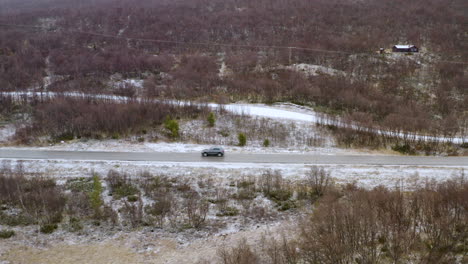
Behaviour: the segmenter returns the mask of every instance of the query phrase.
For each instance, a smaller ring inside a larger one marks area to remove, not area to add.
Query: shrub
[[[290,190],[282,189],[276,189],[278,190],[273,190],[265,194],[268,198],[278,203],[280,202],[289,200],[292,196],[292,192]]]
[[[40,232],[46,234],[50,234],[54,232],[58,227],[58,225],[56,224],[45,224],[40,227]]]
[[[36,222],[36,220],[32,217],[27,216],[23,214],[13,215],[8,215],[1,212],[0,213],[0,224],[11,226],[25,226],[33,224],[37,223]]]
[[[139,198],[138,201],[131,204],[125,201],[123,206],[120,211],[123,218],[124,219],[134,228],[142,224],[143,224],[143,204],[142,202]]]
[[[93,177],[93,187],[92,191],[89,195],[91,206],[94,209],[95,213],[95,217],[100,216],[100,208],[103,203],[101,198],[101,194],[103,190],[98,174],[94,174]]]
[[[69,219],[69,223],[68,228],[70,232],[75,232],[79,231],[83,229],[83,226],[78,218],[72,217]]]
[[[112,170],[108,172],[108,175],[106,179],[109,184],[112,194],[113,195],[115,199],[119,199],[123,197],[126,197],[138,194],[139,192],[138,188],[134,185],[132,183],[129,177],[125,174],[121,174],[113,170]]]
[[[164,221],[166,217],[171,211],[175,204],[173,195],[169,192],[160,192],[162,193],[158,193],[157,197],[155,197],[155,202],[151,205],[147,205],[145,208],[145,212],[148,214],[153,216],[158,227],[163,227]]]
[[[286,211],[295,208],[297,208],[297,204],[293,201],[291,200],[287,200],[285,201],[280,202],[277,204],[279,212],[280,211]]]
[[[58,135],[54,137],[53,136],[53,140],[56,142],[65,141],[70,141],[74,139],[74,135],[73,132],[65,132],[63,133]]]
[[[255,187],[255,182],[252,180],[242,180],[238,182],[237,183],[237,187],[240,188],[248,188],[252,186]]]
[[[123,185],[116,188],[113,191],[114,198],[118,199],[122,197],[127,197],[136,195],[140,191],[138,191],[137,187],[134,186],[130,184],[123,184]]]
[[[270,146],[270,142],[269,139],[265,139],[263,143],[264,148],[265,147],[269,147]]]
[[[228,137],[230,134],[228,130],[222,130],[217,133],[224,137]]]
[[[177,121],[168,117],[167,117],[164,123],[164,127],[169,131],[169,136],[174,139],[175,139],[179,137],[179,125]]]
[[[0,230],[0,238],[5,239],[9,238],[15,235],[15,232],[12,230]]]
[[[132,196],[128,196],[127,199],[129,202],[134,202],[138,201],[139,197],[135,195],[130,195]]]
[[[208,123],[209,128],[210,127],[214,127],[215,125],[215,120],[216,122],[215,115],[213,112],[209,112],[211,113],[209,114],[207,119]]]
[[[88,193],[92,192],[93,188],[93,179],[92,177],[84,178],[85,177],[81,178],[71,179],[67,180],[65,187],[73,192],[83,192]]]
[[[239,140],[238,145],[241,146],[245,146],[247,142],[246,135],[243,133],[239,133],[238,136],[238,142]]]
[[[464,142],[466,143],[463,143],[459,146],[462,148],[468,148],[468,142]]]
[[[244,238],[238,242],[237,245],[231,248],[226,248],[225,244],[217,250],[217,256],[223,261],[220,263],[229,264],[253,264],[260,263],[259,257],[253,249],[247,244],[247,240]]]
[[[237,193],[235,196],[236,199],[241,200],[250,200],[255,199],[255,197],[257,196],[257,192],[256,194],[255,189],[249,188],[240,188],[242,189],[238,189]]]
[[[323,196],[330,187],[332,183],[332,179],[331,178],[330,173],[321,168],[314,166],[310,170],[306,175],[304,185],[310,191],[310,195],[306,195],[314,202],[319,198]]]
[[[198,193],[194,191],[190,191],[187,195],[184,201],[184,207],[186,214],[188,218],[188,223],[191,227],[198,228],[202,227],[205,223],[206,219],[209,209],[209,204],[207,200],[202,199]]]
[[[156,196],[161,192],[161,189],[166,189],[172,187],[173,184],[166,175],[153,175],[146,171],[140,174],[140,178],[142,178],[143,179],[140,186],[141,186],[146,195],[151,197]]]
[[[401,145],[399,144],[395,144],[397,145],[391,146],[392,150],[399,152],[403,154],[411,154],[409,155],[415,154],[415,152],[411,147],[409,144],[405,144]]]
[[[233,207],[227,207],[223,209],[217,214],[216,215],[220,217],[225,216],[235,216],[239,214],[239,210],[237,208]]]

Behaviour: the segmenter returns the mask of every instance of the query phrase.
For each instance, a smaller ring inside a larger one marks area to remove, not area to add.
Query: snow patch
[[[344,75],[346,74],[342,71],[327,67],[319,65],[315,65],[302,63],[300,64],[295,64],[287,66],[282,66],[277,68],[280,69],[286,69],[298,72],[303,74],[308,77],[313,76],[323,75],[324,74],[333,76],[338,75]]]

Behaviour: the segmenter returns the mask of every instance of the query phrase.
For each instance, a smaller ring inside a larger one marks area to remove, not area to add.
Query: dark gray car
[[[221,147],[212,147],[208,149],[204,149],[202,152],[202,156],[206,157],[207,156],[214,156],[223,157],[224,155],[224,149]]]

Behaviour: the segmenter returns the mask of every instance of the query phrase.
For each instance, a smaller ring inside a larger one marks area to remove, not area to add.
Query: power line
[[[328,53],[351,54],[357,54],[355,53],[342,51],[332,50],[317,49],[305,47],[284,46],[272,45],[257,45],[235,44],[218,43],[210,42],[190,42],[167,40],[155,39],[141,38],[129,37],[92,32],[76,30],[69,30],[65,31],[61,31],[61,33],[76,33],[117,39],[128,40],[142,41],[147,42],[164,43],[175,44],[187,45],[206,46],[212,46],[240,48],[260,48],[283,49],[290,49],[308,51],[321,52]],[[37,26],[20,25],[6,24],[0,24],[0,26],[5,26],[25,28],[44,29],[43,27]],[[366,53],[360,53],[363,54],[368,54]]]
[[[273,49],[294,50],[315,52],[330,53],[338,54],[355,55],[376,55],[372,53],[356,53],[344,51],[319,49],[304,47],[287,46],[269,45],[259,45],[237,44],[216,43],[212,42],[191,42],[168,40],[155,39],[141,38],[129,37],[85,31],[77,30],[68,30],[66,31],[59,31],[62,33],[73,33],[84,34],[93,36],[97,36],[116,39],[127,40],[127,41],[132,40],[137,41],[159,43],[177,44],[184,45],[207,46],[227,47],[234,48],[246,48],[269,49]],[[0,26],[40,29],[44,30],[46,28],[39,26],[26,25],[6,24],[0,24]],[[464,64],[468,64],[468,62],[456,61],[439,61],[445,63]]]

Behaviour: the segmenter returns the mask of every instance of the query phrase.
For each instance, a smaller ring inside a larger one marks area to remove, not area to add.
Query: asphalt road
[[[273,163],[296,164],[329,164],[360,165],[411,165],[442,166],[468,166],[468,157],[432,157],[410,156],[389,156],[347,155],[321,155],[299,154],[255,154],[227,153],[225,157],[201,157],[200,153],[169,153],[147,152],[116,152],[82,151],[61,151],[0,149],[0,158],[4,159],[67,160],[108,161],[147,161],[170,162],[193,162],[234,163]]]

